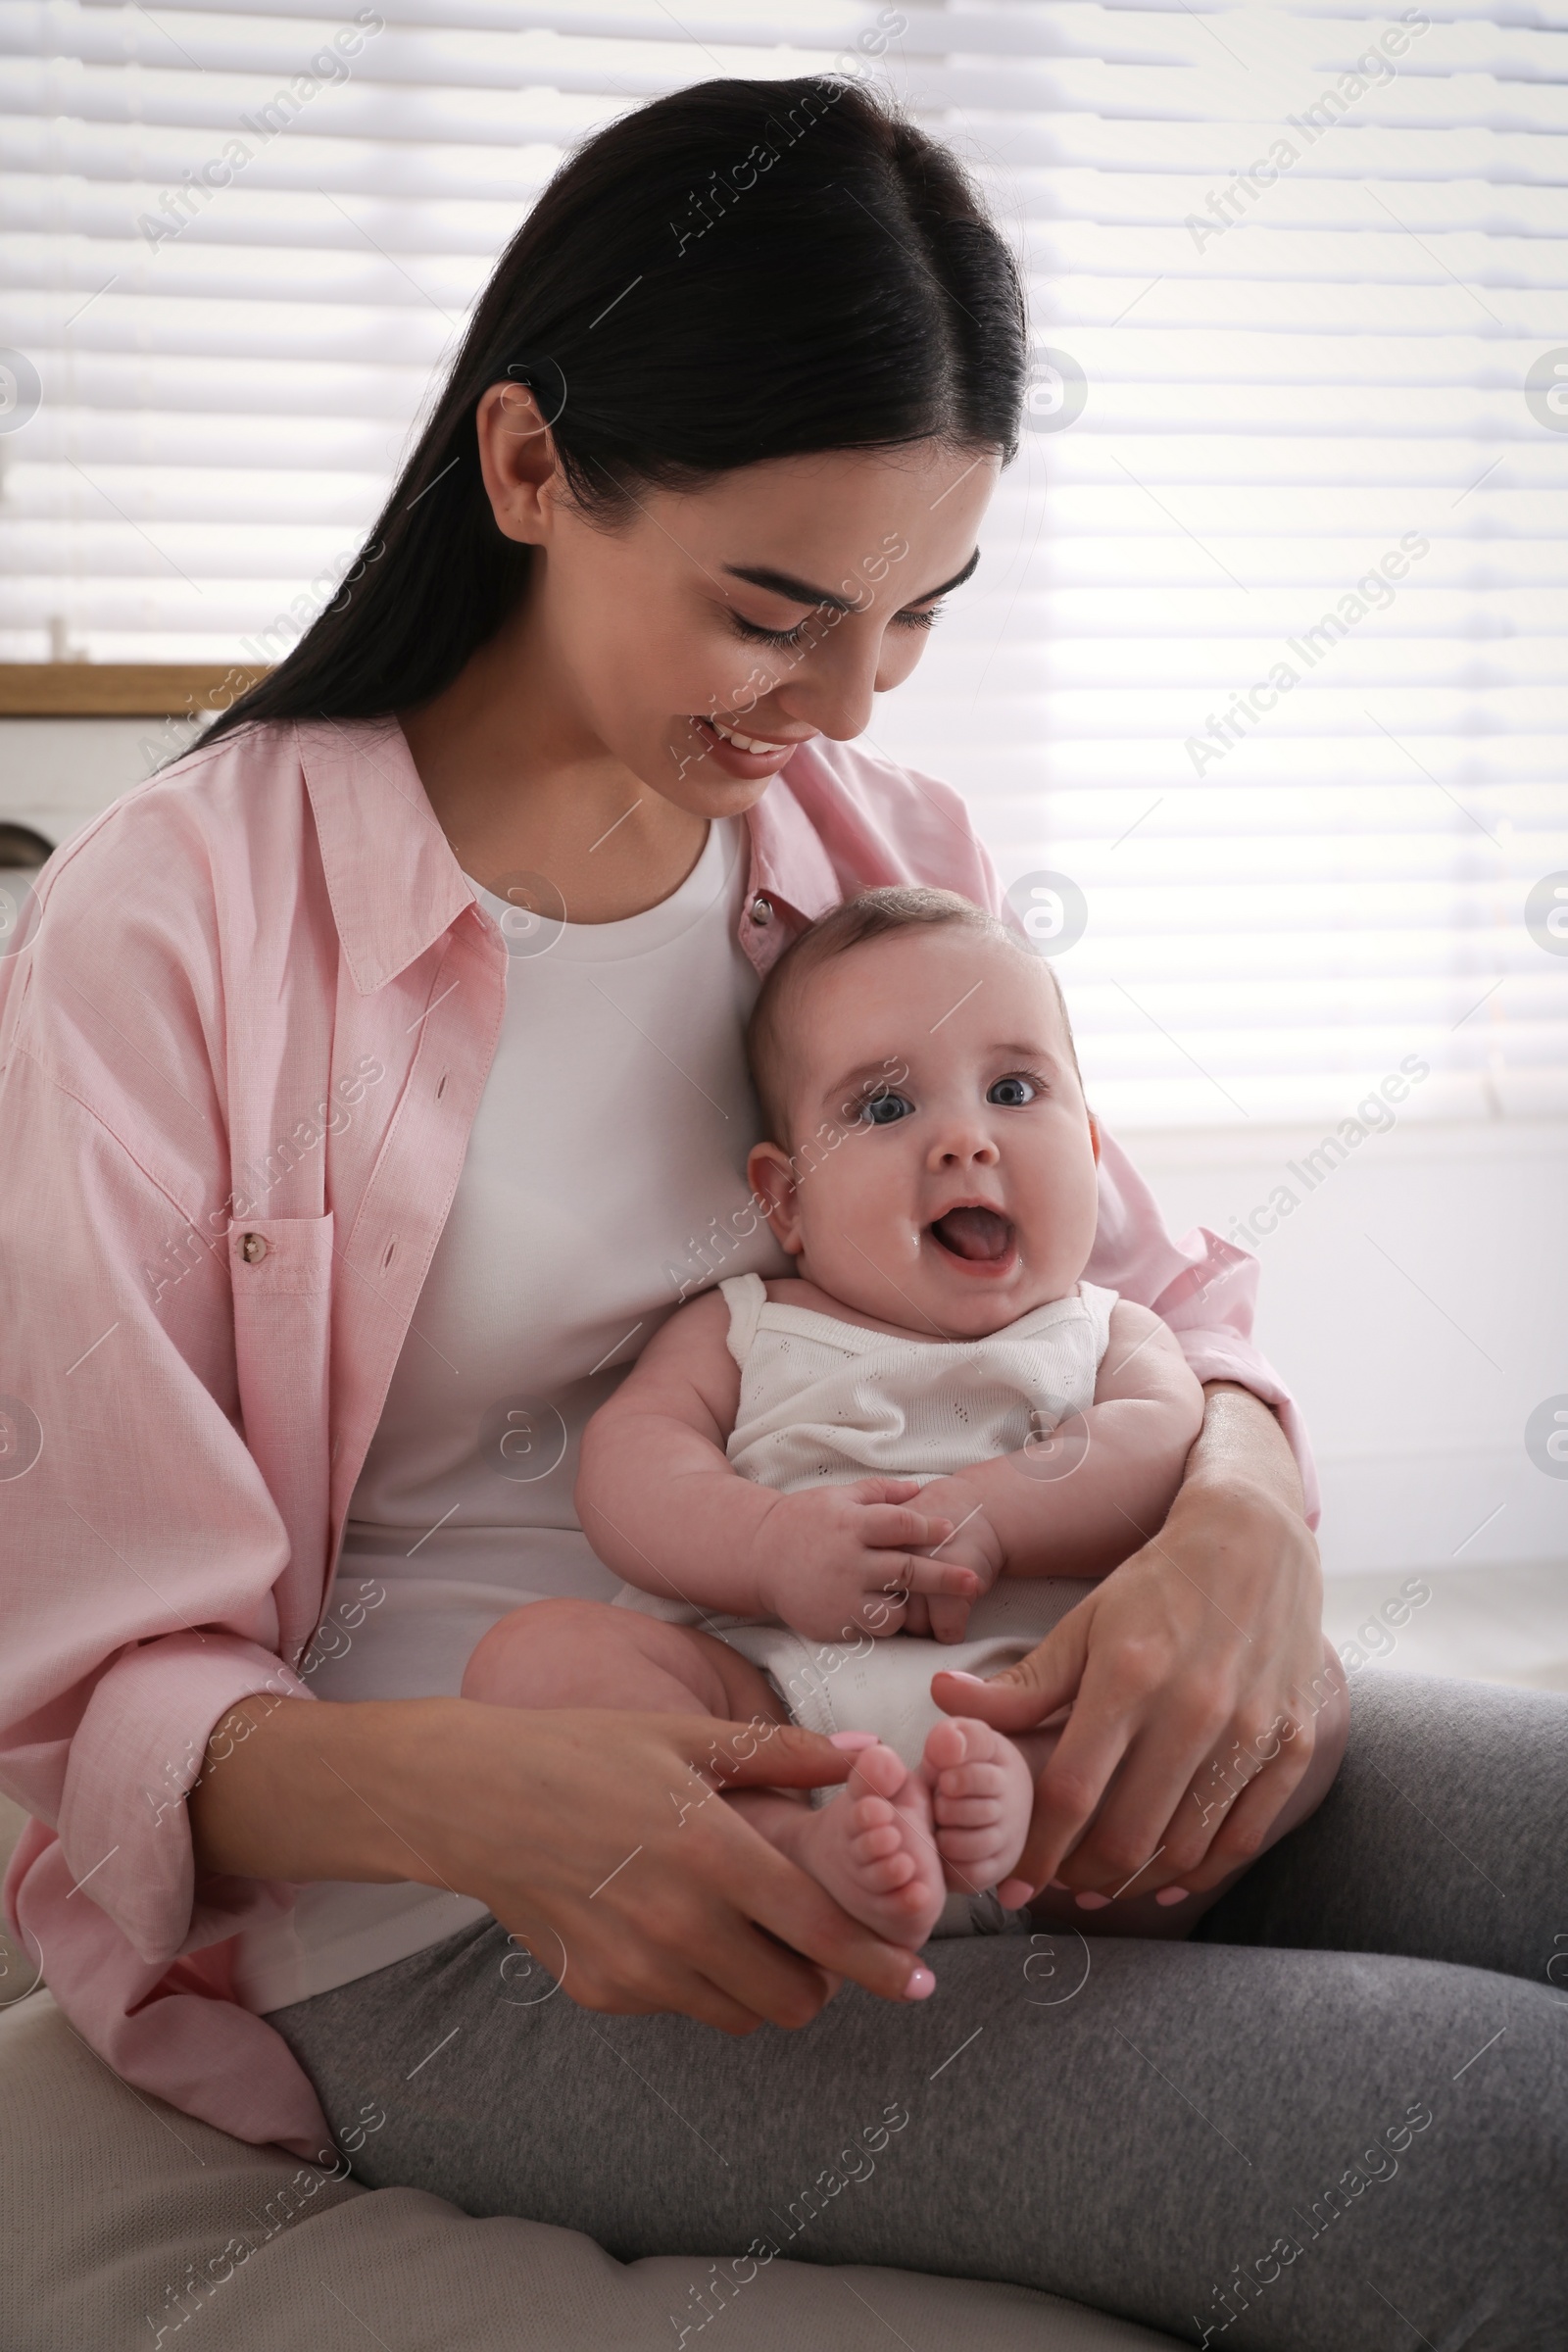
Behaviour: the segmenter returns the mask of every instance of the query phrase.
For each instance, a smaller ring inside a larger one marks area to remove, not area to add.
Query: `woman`
[[[848,749],[974,564],[977,523],[1012,443],[1027,348],[1014,270],[950,158],[848,82],[715,83],[647,107],[591,142],[556,178],[496,271],[435,413],[347,587],[287,661],[174,769],[119,805],[55,863],[6,995],[10,1418],[17,1634],[5,1671],[5,1781],[34,1815],[8,1881],[14,1918],[67,2013],[123,2076],[232,2131],[496,2210],[585,2227],[621,2258],[674,2246],[755,2267],[778,2249],[1015,2278],[1201,2337],[1235,2321],[1250,2344],[1388,2345],[1392,2303],[1432,2340],[1524,2346],[1560,2311],[1550,2134],[1531,2091],[1566,2061],[1550,1987],[1548,1740],[1561,1705],[1459,1687],[1414,1711],[1408,1687],[1365,1697],[1341,1788],[1181,1945],[1064,1937],[940,1945],[934,1999],[915,1954],[881,1943],[710,1796],[715,1782],[828,1784],[847,1768],[824,1741],[665,1717],[525,1714],[453,1696],[473,1641],[525,1593],[607,1591],[569,1507],[576,1434],[664,1313],[718,1273],[778,1266],[739,1174],[754,1132],[739,1035],[760,973],[799,926],[858,885],[912,877],[997,905],[996,880],[952,793]],[[1251,1264],[1207,1237],[1177,1250],[1127,1161],[1107,1144],[1094,1279],[1160,1308],[1208,1387],[1208,1416],[1174,1511],[1024,1665],[967,1703],[1010,1729],[1076,1702],[1041,1794],[1027,1868],[1086,1894],[1213,1884],[1263,1844],[1311,1754],[1320,1586],[1274,1381],[1249,1345]],[[1502,2244],[1531,2248],[1533,2269],[1493,2290]]]

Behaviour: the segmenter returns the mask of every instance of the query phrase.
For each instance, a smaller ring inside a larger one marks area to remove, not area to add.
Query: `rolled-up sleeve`
[[[1175,1333],[1192,1369],[1200,1382],[1231,1381],[1248,1388],[1275,1410],[1299,1465],[1308,1525],[1318,1525],[1320,1506],[1315,1467],[1304,1425],[1289,1390],[1251,1341],[1259,1268],[1255,1257],[1200,1226],[1176,1242],[1169,1235],[1152,1192],[1121,1148],[1102,1130],[1100,1223],[1087,1274],[1091,1280],[1155,1310]]]

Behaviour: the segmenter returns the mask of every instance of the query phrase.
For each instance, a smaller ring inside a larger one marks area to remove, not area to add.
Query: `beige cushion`
[[[45,1990],[0,2011],[0,2206],[7,2243],[0,2275],[0,2344],[46,2352],[319,2352],[325,2344],[422,2352],[669,2352],[690,2321],[689,2347],[701,2344],[691,2293],[710,2278],[708,2258],[672,2255],[622,2266],[580,2233],[510,2218],[479,2220],[423,2191],[329,2183],[304,2198],[298,2183],[313,2177],[289,2155],[245,2144],[128,2087],[74,2034]],[[1022,2288],[860,2267],[826,2268],[776,2259],[724,2304],[717,2352],[1150,2352],[1174,2340]]]

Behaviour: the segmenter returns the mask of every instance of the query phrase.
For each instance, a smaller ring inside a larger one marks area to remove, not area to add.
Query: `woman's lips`
[[[725,731],[722,726],[704,716],[694,716],[690,722],[702,739],[706,758],[723,771],[735,776],[750,779],[772,774],[788,760],[806,737],[783,741],[769,741],[761,751],[747,750],[731,739],[734,730]],[[765,740],[748,735],[748,743]]]
[[[952,1209],[926,1229],[945,1253],[962,1263],[987,1271],[1004,1271],[1016,1257],[1014,1229],[1009,1219],[984,1206],[972,1205]]]

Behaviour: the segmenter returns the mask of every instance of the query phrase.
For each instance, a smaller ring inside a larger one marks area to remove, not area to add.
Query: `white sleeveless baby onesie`
[[[1082,1282],[1076,1296],[1048,1303],[988,1338],[959,1343],[926,1342],[879,1333],[810,1310],[768,1302],[763,1278],[750,1273],[719,1285],[730,1311],[728,1346],[741,1370],[741,1394],[726,1455],[740,1474],[785,1493],[877,1475],[931,1481],[1005,1454],[1027,1453],[1048,1479],[1054,1471],[1048,1435],[1060,1420],[1091,1405],[1116,1294]],[[987,1675],[1026,1654],[1092,1588],[1083,1580],[1004,1578],[970,1609],[967,1639],[953,1644],[902,1635],[853,1643],[812,1642],[778,1624],[719,1615],[622,1586],[616,1602],[674,1623],[699,1624],[767,1673],[794,1720],[816,1732],[872,1731],[913,1767],[940,1713],[930,1696],[930,1677],[941,1668]],[[988,1922],[964,1915],[975,1907],[951,1897],[939,1933],[967,1933]]]

